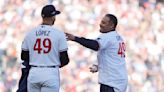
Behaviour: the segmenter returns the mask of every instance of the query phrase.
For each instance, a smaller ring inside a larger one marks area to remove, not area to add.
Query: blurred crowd
[[[124,38],[126,42],[126,60],[128,72],[129,83],[127,88],[127,92],[164,92],[164,26],[164,5],[163,0],[0,0],[0,92],[15,92],[18,86],[18,82],[21,75],[21,61],[20,57],[21,45],[23,39],[26,33],[36,26],[42,23],[41,17],[40,13],[43,6],[47,4],[52,4],[56,6],[56,8],[62,12],[59,16],[56,16],[56,20],[55,25],[53,25],[66,32],[72,33],[76,35],[94,39],[99,35],[99,24],[102,18],[106,13],[110,13],[115,14],[118,18],[118,25],[117,30]],[[99,85],[97,79],[97,73],[93,74],[89,72],[89,68],[92,64],[97,62],[96,55],[97,53],[89,49],[85,48],[74,42],[68,42],[70,62],[69,65],[60,70],[61,74],[61,92],[99,92]]]

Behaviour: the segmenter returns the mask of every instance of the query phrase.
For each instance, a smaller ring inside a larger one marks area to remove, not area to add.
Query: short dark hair
[[[117,22],[117,17],[115,15],[111,14],[106,14],[105,17],[106,15],[109,19],[110,17],[110,19],[114,25],[115,29],[116,28],[118,21]]]

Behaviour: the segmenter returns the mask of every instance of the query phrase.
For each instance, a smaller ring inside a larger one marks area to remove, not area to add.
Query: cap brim
[[[61,13],[60,11],[56,11],[55,15],[57,15]]]

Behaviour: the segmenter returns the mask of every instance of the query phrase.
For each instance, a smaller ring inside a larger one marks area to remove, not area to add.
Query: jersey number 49
[[[124,42],[120,42],[119,44],[118,55],[122,56],[120,57],[125,57],[125,49],[126,51],[125,43]]]
[[[51,48],[51,40],[48,38],[46,38],[42,40],[41,38],[37,38],[35,44],[33,48],[35,52],[36,51],[37,51],[39,55],[42,51],[42,53],[46,54],[50,52]]]

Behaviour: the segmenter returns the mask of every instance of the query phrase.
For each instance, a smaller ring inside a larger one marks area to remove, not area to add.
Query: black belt
[[[30,65],[33,67],[46,68],[56,68],[56,66],[40,66]]]

